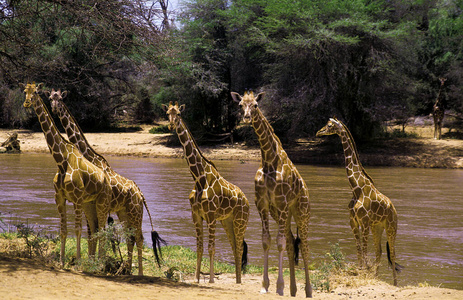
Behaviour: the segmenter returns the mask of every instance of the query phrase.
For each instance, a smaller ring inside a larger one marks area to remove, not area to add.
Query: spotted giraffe
[[[441,84],[440,85],[438,94],[435,102],[433,106],[433,111],[432,111],[434,123],[434,139],[441,139],[441,135],[442,125],[445,113],[445,110],[442,98],[442,92],[444,84],[446,80],[446,78],[439,78]]]
[[[176,132],[184,150],[184,155],[188,164],[195,183],[195,188],[190,193],[189,198],[192,210],[192,216],[196,231],[197,247],[197,254],[196,279],[199,283],[200,270],[203,251],[203,220],[206,221],[209,233],[209,239],[208,248],[210,259],[210,283],[214,283],[214,272],[215,238],[216,222],[220,220],[226,232],[234,254],[236,274],[236,283],[241,283],[241,271],[243,258],[247,255],[243,251],[246,247],[244,241],[244,237],[247,225],[249,214],[249,204],[247,198],[240,188],[227,181],[220,175],[215,166],[211,161],[204,157],[183,120],[180,115],[186,105],[179,106],[177,101],[174,106],[171,101],[168,106],[162,105],[169,117],[170,125],[170,129],[175,128]]]
[[[367,267],[367,246],[368,236],[371,228],[376,251],[376,258],[375,265],[377,274],[379,267],[382,253],[381,244],[381,237],[384,230],[386,230],[387,240],[387,248],[388,260],[392,267],[394,285],[397,285],[397,273],[403,267],[396,263],[395,244],[398,218],[396,210],[390,199],[379,191],[374,185],[372,178],[368,175],[360,162],[355,143],[349,130],[343,123],[335,118],[331,118],[326,125],[316,133],[317,137],[336,134],[340,136],[344,152],[347,175],[353,194],[353,198],[349,204],[350,216],[350,224],[356,240],[358,261],[360,268]]]
[[[60,257],[61,266],[64,266],[65,248],[67,235],[66,212],[66,200],[73,202],[76,212],[77,259],[80,259],[80,243],[82,227],[81,217],[83,207],[90,229],[91,235],[89,243],[90,247],[89,254],[92,255],[95,253],[96,242],[92,242],[93,236],[97,229],[102,230],[109,212],[107,205],[111,196],[111,189],[108,176],[99,168],[87,160],[73,144],[64,139],[58,130],[48,110],[39,94],[42,88],[42,84],[29,83],[25,85],[21,84],[26,96],[23,106],[26,108],[33,107],[38,118],[46,140],[49,150],[53,157],[58,167],[58,171],[53,180],[55,191],[55,199],[60,217],[60,238],[61,242]],[[99,251],[100,258],[104,255],[104,238],[100,236]]]
[[[256,205],[262,221],[262,237],[264,253],[264,273],[261,293],[267,293],[269,288],[268,267],[268,258],[271,239],[269,229],[269,213],[278,225],[277,243],[279,254],[279,272],[277,282],[277,294],[283,295],[284,286],[283,273],[283,253],[286,248],[289,257],[290,277],[290,295],[295,297],[297,290],[295,276],[295,248],[296,244],[291,229],[291,221],[294,217],[300,237],[301,250],[304,262],[305,280],[305,289],[306,297],[312,297],[312,290],[309,275],[309,253],[308,236],[310,212],[309,193],[305,182],[295,166],[287,155],[273,129],[258,107],[258,103],[263,97],[265,93],[261,93],[254,97],[253,92],[246,92],[242,97],[238,93],[232,92],[231,94],[235,102],[239,103],[241,108],[244,122],[252,124],[259,141],[262,155],[261,164],[255,176],[255,185]]]
[[[143,243],[142,223],[143,215],[143,205],[145,206],[151,223],[152,230],[153,250],[159,267],[160,264],[160,243],[165,243],[154,229],[151,215],[146,204],[145,197],[135,182],[124,177],[114,171],[104,157],[97,153],[90,145],[85,137],[83,132],[75,119],[63,101],[63,98],[67,96],[67,91],[56,90],[52,89],[48,96],[51,101],[52,112],[58,115],[68,137],[70,142],[74,144],[85,157],[96,166],[102,169],[108,176],[110,180],[111,190],[111,199],[106,209],[117,214],[119,219],[125,228],[133,230],[133,234],[128,239],[128,257],[127,266],[131,269],[134,244],[136,243],[138,251],[138,274],[143,276],[143,257],[142,259]]]

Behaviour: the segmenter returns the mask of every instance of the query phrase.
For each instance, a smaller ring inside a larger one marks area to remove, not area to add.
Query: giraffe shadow
[[[221,288],[217,286],[210,287],[202,285],[190,284],[182,282],[179,282],[165,278],[150,276],[124,275],[115,276],[99,275],[83,272],[78,272],[67,269],[59,269],[38,259],[28,259],[13,257],[0,253],[0,270],[4,273],[13,276],[24,272],[36,275],[41,272],[50,273],[45,277],[53,278],[53,281],[59,281],[61,276],[59,275],[64,275],[69,276],[69,274],[76,277],[95,278],[105,280],[109,282],[133,285],[152,285],[172,288],[176,288],[196,290],[205,290],[212,289],[216,290]],[[67,280],[66,278],[60,280]]]

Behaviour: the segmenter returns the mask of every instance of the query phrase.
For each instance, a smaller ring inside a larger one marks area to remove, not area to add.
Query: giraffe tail
[[[242,258],[241,269],[243,273],[245,273],[246,267],[248,263],[248,247],[247,243],[243,240],[243,251]]]
[[[161,238],[157,232],[158,231],[151,231],[151,237],[153,245],[153,250],[158,267],[162,266],[160,262],[162,258],[161,245],[162,244],[167,245],[167,242],[163,239]]]
[[[386,244],[387,254],[389,265],[392,266],[392,261],[390,255],[390,249],[389,244],[387,241]],[[405,268],[396,262],[395,265],[395,269],[399,274],[401,270]]]
[[[151,215],[146,202],[145,198],[143,196],[143,203],[148,214],[150,220],[151,228],[152,226],[151,237],[153,245],[153,250],[158,267],[162,266],[161,265],[162,254],[161,249],[161,244],[167,245],[167,242],[159,236],[158,232],[154,230],[154,228]]]
[[[296,239],[294,239],[294,255],[295,265],[298,265],[299,259],[299,245],[301,242],[301,240],[298,234],[298,228],[297,231]]]

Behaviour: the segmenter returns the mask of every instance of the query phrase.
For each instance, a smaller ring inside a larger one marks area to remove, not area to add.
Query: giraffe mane
[[[59,100],[63,106],[63,107],[68,113],[68,115],[71,120],[74,124],[80,133],[81,137],[84,141],[87,146],[93,153],[95,155],[102,159],[102,162],[103,160],[108,167],[109,165],[109,164],[104,157],[99,154],[93,149],[83,133],[83,131],[80,126],[77,122],[73,115],[71,114],[69,109],[66,105],[62,99],[60,100]]]
[[[194,146],[197,150],[199,155],[216,170],[217,170],[217,168],[214,163],[203,155],[201,150],[197,144],[196,140],[192,135],[190,130],[187,125],[184,121],[180,114],[179,115],[179,116],[185,128],[190,136]]]
[[[274,129],[271,125],[267,118],[265,117],[260,109],[261,108],[257,108],[258,111],[261,116],[261,118],[264,122],[267,127],[268,127],[269,131],[272,135],[275,140],[276,143],[281,147],[282,147],[282,144],[278,136],[274,133]]]
[[[373,185],[374,183],[374,182],[370,175],[367,173],[362,164],[359,157],[357,147],[356,149],[356,144],[351,133],[345,124],[344,124],[340,121],[336,119],[334,119],[338,122],[339,122],[346,132],[348,136],[352,143],[354,149],[355,156],[359,165],[360,168],[365,176],[370,180]]]
[[[39,96],[39,100],[37,101],[40,101],[43,109],[46,114],[47,114],[49,119],[51,123],[51,126],[55,127],[58,135],[60,136],[64,143],[67,143],[73,145],[72,143],[71,143],[65,138],[64,137],[58,129],[52,115],[48,109],[48,108],[45,103],[39,94],[35,93],[38,98]]]

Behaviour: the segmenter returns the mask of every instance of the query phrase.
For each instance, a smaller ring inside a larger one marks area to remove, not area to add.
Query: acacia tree
[[[151,62],[147,60],[153,52],[149,50],[162,41],[162,32],[167,23],[167,13],[164,9],[168,2],[164,0],[156,1],[129,0],[85,1],[23,0],[25,1],[0,1],[1,10],[0,19],[0,83],[2,90],[16,90],[18,82],[30,80],[45,82],[46,86],[69,90],[69,105],[79,122],[86,128],[99,128],[108,126],[118,108],[125,107],[129,109],[136,106],[140,100],[135,97],[135,103],[126,101],[132,95],[136,95],[140,81],[139,69]],[[3,102],[14,101],[14,98],[3,98]],[[162,4],[160,8],[154,4]]]

